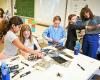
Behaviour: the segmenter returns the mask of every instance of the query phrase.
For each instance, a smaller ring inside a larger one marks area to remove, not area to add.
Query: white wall
[[[7,10],[9,10],[9,14],[12,15],[11,2],[12,0],[0,0],[0,8],[3,8],[4,12],[6,12]],[[14,1],[14,0],[13,1]]]
[[[7,9],[7,0],[0,0],[0,8],[3,8],[4,11],[8,10]]]
[[[67,19],[69,14],[76,14],[78,17],[80,14],[80,12],[82,8],[86,5],[88,5],[88,6],[92,11],[94,14],[95,15],[100,16],[100,7],[99,9],[100,5],[99,7],[100,3],[100,0],[68,0],[67,7],[66,21],[66,26],[68,22],[68,20]]]
[[[56,15],[60,15],[62,19],[62,21],[61,25],[65,26],[64,25],[64,20],[66,16],[66,25],[68,21],[67,20],[68,15],[71,14],[75,14],[79,16],[81,10],[85,5],[89,5],[89,7],[93,12],[94,14],[99,16],[100,15],[99,11],[100,13],[100,7],[99,9],[100,5],[99,7],[100,3],[100,0],[35,0],[35,19],[36,19],[41,23],[48,24],[52,24],[52,18]],[[65,10],[66,11],[66,12],[67,13],[65,17]],[[67,4],[67,10],[64,9],[66,8],[66,7]],[[68,2],[66,5],[66,1],[68,1]]]
[[[94,14],[100,16],[100,7],[99,9],[100,5],[99,7],[100,3],[100,0],[68,0],[67,9],[67,17],[69,14],[73,14],[80,15],[80,12],[82,8],[86,5],[88,5],[88,6],[92,11]]]
[[[46,24],[52,24],[52,20],[55,15],[57,15],[61,16],[62,21],[61,24],[62,25],[64,25],[65,13],[66,4],[66,0],[35,0],[35,19],[39,20],[38,21],[38,22]]]

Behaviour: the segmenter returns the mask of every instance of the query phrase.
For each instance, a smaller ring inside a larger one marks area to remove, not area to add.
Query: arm
[[[90,20],[85,23],[87,23],[86,28],[86,29],[90,31],[94,30],[98,28],[97,26],[98,22],[98,21],[96,17],[94,19],[90,19]]]
[[[26,47],[22,44],[18,38],[15,39],[15,41],[14,39],[12,43],[21,50],[25,52],[25,53],[29,53],[33,54],[37,57],[42,57],[42,54],[41,53],[31,49]]]
[[[62,29],[62,33],[61,36],[62,34],[62,39],[59,40],[59,42],[64,42],[66,39],[66,34],[64,30],[65,29]]]
[[[85,29],[92,31],[90,30],[94,30],[98,27],[93,25],[96,25],[97,23],[96,19],[91,19],[91,20],[80,22],[80,24],[76,24],[75,23],[74,28],[78,30],[84,29],[87,28]]]
[[[80,30],[85,29],[85,26],[83,25],[79,26],[77,25],[73,25],[73,26],[76,30]]]
[[[97,24],[97,28],[100,28],[100,16],[97,16],[96,18]]]
[[[49,30],[49,28],[45,30],[42,35],[44,39],[46,39],[48,41],[52,42],[53,41],[52,38],[48,37],[50,33]]]
[[[86,26],[86,29],[90,31],[94,30],[98,27],[96,26],[91,26],[93,25],[89,26]]]
[[[77,20],[75,24],[73,24],[74,28],[77,30],[85,29],[85,26],[83,22],[81,21],[83,20]]]

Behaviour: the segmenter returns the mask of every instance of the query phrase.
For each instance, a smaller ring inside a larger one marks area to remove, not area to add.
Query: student
[[[65,47],[69,49],[74,50],[75,44],[76,46],[77,35],[76,30],[80,30],[86,28],[83,26],[84,27],[80,26],[77,26],[76,24],[77,20],[77,16],[74,14],[70,14],[68,17],[68,21],[69,21],[68,25],[67,29],[68,27],[67,37],[66,44],[65,42]]]
[[[23,25],[20,31],[20,37],[19,37],[21,41],[25,46],[34,50],[40,50],[41,49],[35,37],[33,36],[32,35],[31,29],[30,26],[25,24],[26,25]]]
[[[24,46],[16,35],[17,32],[20,31],[22,23],[23,23],[20,17],[16,16],[15,16],[10,19],[6,30],[7,32],[4,38],[4,49],[2,53],[0,55],[0,59],[3,59],[11,57],[17,55],[17,50],[19,49],[27,53],[35,54],[33,55],[36,57],[42,57],[42,54],[39,52],[32,49],[28,48]],[[26,53],[25,56],[27,55]]]
[[[57,43],[63,46],[63,44],[66,38],[65,39],[66,35],[65,37],[65,32],[62,26],[60,26],[61,20],[60,16],[55,16],[53,19],[53,25],[50,25],[49,28],[46,29],[43,33],[43,37],[48,41],[48,45],[53,45],[53,43]]]
[[[83,42],[82,46],[83,54],[87,55],[88,56],[96,59],[97,57],[96,53],[97,53],[98,46],[98,42],[99,36],[98,38],[98,33],[100,33],[100,18],[96,16],[94,16],[92,12],[88,7],[87,5],[86,7],[82,8],[80,14],[81,20],[82,18],[83,23],[86,27],[85,34],[83,38]]]

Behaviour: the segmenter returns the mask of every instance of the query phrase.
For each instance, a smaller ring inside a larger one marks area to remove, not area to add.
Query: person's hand
[[[56,40],[53,40],[54,45],[55,44],[56,44],[60,43]]]
[[[85,30],[84,29],[80,31],[79,37],[83,37],[85,34]]]
[[[43,58],[43,54],[40,52],[36,50],[34,52],[34,57],[37,58]]]
[[[100,24],[99,24],[96,26],[100,28]]]

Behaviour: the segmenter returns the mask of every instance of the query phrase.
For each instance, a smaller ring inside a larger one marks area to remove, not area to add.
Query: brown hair
[[[8,21],[6,29],[4,29],[4,34],[5,34],[11,29],[13,24],[16,26],[19,25],[23,24],[22,19],[21,18],[17,16],[13,16],[12,19],[11,17],[9,21]],[[7,22],[7,21],[6,20],[6,22]]]
[[[25,37],[24,39],[23,33],[24,31],[29,30],[30,32],[30,37],[29,35],[30,43],[32,43],[32,32],[30,26],[26,24],[23,24],[21,29],[20,32],[20,39],[23,44],[25,41]]]
[[[75,14],[71,14],[68,16],[68,20],[69,22],[72,18],[73,17],[77,15]],[[70,24],[70,23],[71,22],[67,23]]]
[[[90,18],[91,20],[94,16],[90,8],[87,7],[89,6],[85,6],[85,7],[81,9],[80,16],[82,20],[85,20],[86,19],[84,15],[85,15],[85,13],[89,12]]]
[[[74,14],[71,14],[68,16],[68,20],[69,20],[73,19],[71,18],[77,15]]]
[[[1,15],[0,17],[3,18],[4,10],[1,8],[0,7]]]
[[[60,16],[56,16],[53,18],[53,22],[57,20],[59,20],[61,23],[61,17]]]
[[[5,30],[7,27],[8,22],[6,20],[2,20],[0,23],[0,38],[4,37],[2,36],[5,35]]]

